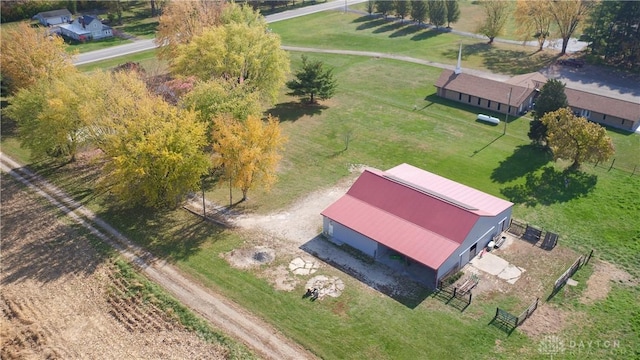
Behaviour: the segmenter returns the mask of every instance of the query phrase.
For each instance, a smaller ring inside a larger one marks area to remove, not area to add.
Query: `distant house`
[[[478,108],[516,115],[532,107],[539,90],[548,79],[540,73],[525,74],[513,77],[503,82],[463,73],[456,73],[450,70],[443,70],[435,85],[438,96],[470,105]],[[595,122],[629,131],[635,131],[640,125],[640,102],[635,102],[613,98],[566,87],[565,92],[569,105],[576,114]]]
[[[77,18],[70,24],[64,24],[60,25],[62,35],[77,40],[86,40],[107,38],[114,36],[111,27],[105,25],[98,19],[92,16],[84,15]]]
[[[407,164],[402,164],[386,171],[366,169],[344,196],[323,211],[323,233],[333,242],[339,245],[346,244],[381,262],[388,262],[390,257],[400,258],[406,263],[405,270],[426,286],[433,288],[442,277],[462,267],[481,251],[492,240],[509,226],[513,203],[504,200]]]
[[[53,25],[64,24],[70,22],[72,14],[66,9],[58,9],[60,10],[55,10],[37,13],[33,18],[34,20],[38,20],[42,25],[47,26]]]

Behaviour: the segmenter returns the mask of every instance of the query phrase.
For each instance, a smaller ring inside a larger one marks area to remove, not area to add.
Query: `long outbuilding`
[[[444,70],[435,84],[438,96],[472,106],[505,114],[516,115],[527,111],[533,107],[537,95],[547,79],[544,75],[537,73],[524,74],[513,77],[504,82],[486,78],[471,74],[449,70]],[[574,113],[591,121],[612,127],[632,132],[637,130],[640,126],[640,102],[636,102],[615,98],[566,87],[565,92],[568,103]]]

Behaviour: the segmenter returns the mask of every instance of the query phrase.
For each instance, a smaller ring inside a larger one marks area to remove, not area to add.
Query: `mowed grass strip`
[[[327,49],[341,49],[382,52],[410,56],[443,64],[456,65],[460,43],[463,47],[463,68],[476,69],[511,75],[533,72],[553,62],[558,56],[557,52],[545,51],[537,52],[535,47],[498,43],[489,46],[484,39],[462,36],[440,30],[420,28],[408,22],[400,23],[353,13],[334,12],[319,13],[270,24],[270,28],[281,36],[284,45],[313,47]]]

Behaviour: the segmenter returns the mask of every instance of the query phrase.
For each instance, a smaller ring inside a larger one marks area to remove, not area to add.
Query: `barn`
[[[379,261],[402,271],[427,287],[434,288],[441,278],[463,266],[509,226],[513,204],[507,201],[410,165],[402,164],[386,171],[369,168],[364,171],[346,193],[322,212],[323,220],[323,233],[329,240],[338,245],[346,244]]]

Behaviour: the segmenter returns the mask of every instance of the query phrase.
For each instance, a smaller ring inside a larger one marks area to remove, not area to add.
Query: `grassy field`
[[[482,23],[485,17],[484,11],[478,1],[468,0],[458,0],[460,15],[459,21],[455,23],[451,24],[451,28],[455,30],[472,33],[477,33],[479,27]],[[502,34],[497,37],[510,40],[522,41],[523,39],[521,35],[517,33],[517,23],[514,16],[509,16],[504,27]],[[366,3],[360,3],[349,7],[352,9],[362,11],[366,11],[367,6]],[[581,29],[579,26],[573,37],[579,37],[581,34]],[[515,2],[511,2],[510,12],[515,10]]]
[[[106,60],[94,62],[77,66],[78,69],[83,72],[90,72],[99,69],[110,69],[127,62],[138,62],[149,72],[161,73],[167,70],[166,69],[167,63],[156,58],[156,49],[155,49],[145,51],[136,53],[123,57],[114,58]]]
[[[331,12],[324,12],[268,25],[282,37],[282,44],[321,48],[372,51],[405,55],[449,65],[456,65],[459,45],[463,45],[463,67],[513,75],[536,71],[557,59],[557,53],[548,51],[536,52],[536,48],[498,43],[489,46],[485,40],[462,36],[432,29],[423,29],[407,23],[401,24],[351,13]]]
[[[335,98],[315,107],[300,106],[295,99],[282,95],[279,104],[267,111],[280,117],[283,131],[289,138],[276,187],[269,193],[253,190],[240,208],[265,213],[280,209],[315,189],[331,186],[349,174],[350,164],[363,164],[384,169],[406,162],[517,203],[513,214],[520,219],[560,234],[560,243],[581,251],[594,248],[598,258],[609,260],[640,277],[640,229],[634,219],[640,211],[640,175],[601,166],[585,165],[581,175],[566,175],[562,171],[567,164],[552,164],[547,157],[528,144],[528,118],[511,118],[504,134],[502,124],[496,127],[474,121],[477,109],[435,97],[433,84],[440,73],[439,69],[391,60],[363,57],[309,54],[309,58],[322,60],[332,67],[339,83]],[[109,208],[107,196],[92,193],[92,173],[66,165],[55,170],[50,164],[32,164],[125,233],[200,280],[273,323],[279,329],[321,357],[331,359],[383,359],[448,358],[475,359],[550,358],[539,351],[539,339],[532,339],[517,331],[509,335],[488,324],[497,305],[517,303],[517,299],[499,297],[477,300],[464,314],[429,296],[414,308],[369,289],[350,277],[345,277],[346,290],[341,297],[317,303],[300,300],[300,291],[279,292],[252,271],[233,269],[219,256],[251,240],[251,235],[208,226],[182,210],[149,214],[145,209]],[[459,39],[449,34],[408,34],[391,37],[395,30],[376,31],[383,23],[360,30],[355,29],[365,23],[355,14],[327,13],[270,25],[283,36],[283,44],[390,52],[450,63]],[[640,356],[637,339],[640,332],[640,289],[615,285],[608,298],[587,306],[575,300],[585,286],[581,285],[552,299],[550,304],[572,312],[573,326],[560,336],[573,341],[617,340],[621,348],[615,351],[608,347],[572,349],[553,358],[632,358]],[[618,164],[638,165],[640,136],[612,131]],[[207,197],[222,204],[229,200],[225,185],[208,189]],[[23,156],[3,128],[2,151]],[[489,70],[480,52],[467,55],[467,62]],[[588,265],[577,273],[575,278],[583,284],[593,270]],[[299,53],[291,53],[293,70],[300,66]],[[344,135],[351,134],[349,149],[345,151]],[[564,188],[564,177],[571,176],[570,188]],[[526,67],[517,63],[515,72],[524,71]],[[464,45],[481,47],[465,38]],[[120,62],[91,65],[111,67]],[[510,50],[495,47],[498,55]],[[492,64],[508,67],[508,61]],[[329,269],[331,276],[343,273]]]
[[[335,98],[318,107],[303,107],[283,94],[280,104],[268,111],[281,117],[283,130],[289,138],[279,182],[271,193],[251,192],[244,209],[267,212],[282,208],[310,191],[332,185],[348,174],[349,164],[364,164],[384,169],[406,162],[496,195],[516,200],[515,216],[561,234],[560,244],[580,249],[595,247],[598,257],[611,260],[638,276],[638,228],[630,219],[639,212],[640,176],[599,167],[586,166],[584,177],[572,179],[572,191],[564,191],[556,180],[563,173],[544,156],[527,145],[528,118],[511,118],[504,137],[503,129],[474,121],[477,110],[436,98],[432,84],[440,73],[438,69],[390,60],[348,56],[309,54],[311,58],[322,60],[334,68],[339,84]],[[346,277],[347,290],[340,298],[323,301],[322,306],[300,300],[299,293],[276,292],[272,286],[252,272],[233,269],[218,255],[242,245],[248,235],[209,227],[182,210],[152,214],[142,209],[118,209],[109,207],[107,198],[91,193],[91,177],[78,177],[79,170],[64,166],[49,174],[54,180],[126,233],[210,286],[270,321],[281,330],[321,357],[335,359],[377,358],[464,358],[546,358],[538,352],[538,339],[530,339],[517,331],[509,335],[488,324],[496,305],[515,303],[516,299],[496,298],[476,301],[464,314],[428,296],[414,309],[387,297],[364,289],[361,283]],[[636,303],[640,300],[640,290],[617,285],[606,300],[589,306],[553,299],[552,303],[590,320],[561,334],[572,339],[598,339],[607,331],[622,343],[624,354],[631,355],[638,351],[635,340],[639,331]],[[611,132],[620,157],[633,156],[636,136]],[[227,201],[227,188],[221,187],[209,190],[208,198],[223,203]],[[347,131],[353,133],[349,149],[344,151],[344,135]],[[598,349],[594,357],[611,356],[610,349]],[[300,66],[299,54],[292,54],[293,68]],[[526,173],[534,173],[533,180],[527,182]],[[47,172],[50,166],[41,166],[41,171]]]

